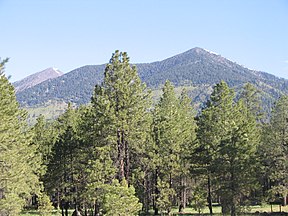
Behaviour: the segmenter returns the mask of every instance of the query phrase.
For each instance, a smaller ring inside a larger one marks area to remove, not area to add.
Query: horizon
[[[0,0],[0,18],[3,22],[4,33],[2,39],[0,54],[0,59],[11,58],[6,65],[6,76],[12,75],[11,81],[18,81],[30,75],[50,67],[54,67],[65,73],[86,65],[106,64],[115,50],[126,51],[132,63],[149,63],[163,60],[196,47],[202,48],[219,54],[223,57],[249,69],[269,73],[279,77],[288,79],[288,30],[285,25],[288,18],[288,2],[284,0],[271,1],[267,0],[243,1],[232,1],[224,0],[220,1],[206,0],[200,2],[183,0],[177,1],[154,1],[136,2],[131,0],[102,2],[89,1],[81,2],[64,0],[60,2],[55,0],[45,1],[28,0],[24,2],[13,0]]]

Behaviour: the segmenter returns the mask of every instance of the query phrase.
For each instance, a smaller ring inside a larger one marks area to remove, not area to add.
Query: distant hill
[[[274,100],[283,94],[288,94],[288,80],[271,75],[267,73],[248,69],[219,55],[200,48],[194,48],[187,51],[164,60],[151,63],[146,63],[136,64],[140,77],[148,86],[156,91],[162,86],[167,79],[174,83],[176,87],[186,86],[189,90],[188,93],[196,103],[201,103],[206,100],[208,95],[211,91],[213,85],[223,80],[227,82],[230,87],[234,87],[236,90],[246,83],[250,82],[263,92],[263,101],[270,107]],[[50,101],[72,102],[78,105],[86,103],[90,101],[95,84],[100,83],[103,79],[105,64],[101,65],[89,65],[78,68],[57,78],[47,80],[39,84],[17,93],[17,98],[21,105],[26,107],[33,106],[38,106],[42,104],[46,104]]]
[[[60,70],[51,67],[44,70],[31,75],[19,81],[13,83],[14,86],[17,93],[21,92],[25,90],[43,82],[47,80],[55,78],[63,75],[63,74]]]

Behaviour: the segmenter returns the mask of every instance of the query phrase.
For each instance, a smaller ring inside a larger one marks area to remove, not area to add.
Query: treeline
[[[25,113],[21,111],[16,101],[13,88],[3,73],[4,62],[1,63],[0,90],[0,215],[15,215],[25,206],[35,205],[42,215],[47,215],[54,208],[62,209],[62,215],[68,215],[68,209],[72,209],[85,215],[137,215],[141,213],[145,215],[152,211],[154,215],[171,212],[172,207],[177,207],[181,213],[188,205],[200,212],[207,205],[212,215],[214,203],[221,205],[223,214],[237,215],[250,205],[266,202],[276,202],[286,205],[288,186],[287,158],[288,154],[288,97],[284,96],[278,100],[268,122],[260,104],[260,93],[250,83],[245,86],[236,98],[234,91],[223,81],[214,86],[212,94],[199,115],[193,109],[193,105],[185,90],[177,98],[173,86],[168,80],[162,89],[163,93],[159,101],[153,104],[150,91],[138,76],[136,67],[130,66],[127,54],[116,50],[105,70],[103,82],[95,87],[90,104],[76,108],[69,105],[66,112],[51,124],[46,123],[43,116],[39,117],[36,124],[30,129],[25,124]]]

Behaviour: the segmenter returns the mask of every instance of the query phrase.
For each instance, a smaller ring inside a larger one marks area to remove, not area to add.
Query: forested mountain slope
[[[206,99],[206,95],[211,92],[211,86],[223,80],[229,84],[229,86],[237,88],[248,82],[252,83],[258,88],[263,91],[263,100],[269,103],[283,94],[288,94],[288,80],[274,76],[264,72],[254,71],[244,67],[221,56],[200,48],[194,48],[185,52],[161,61],[150,63],[146,63],[136,64],[141,79],[150,87],[155,90],[160,88],[168,78],[176,87],[183,86],[194,86],[193,90],[189,90],[189,94],[195,101],[202,102]],[[72,102],[79,105],[90,101],[95,84],[102,81],[104,73],[105,65],[90,65],[81,67],[54,79],[48,80],[21,92],[17,92],[17,98],[22,106],[32,106],[42,104],[51,101],[57,101]]]

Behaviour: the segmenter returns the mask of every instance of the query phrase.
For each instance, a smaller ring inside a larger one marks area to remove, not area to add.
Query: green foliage
[[[83,173],[87,174],[86,182],[82,182],[83,186],[85,193],[81,196],[83,201],[93,203],[94,201],[98,205],[103,206],[105,195],[105,188],[109,182],[112,182],[117,172],[116,168],[113,164],[113,162],[110,157],[109,148],[105,147],[97,147],[93,153],[94,157],[90,157],[88,163],[88,167],[87,164]]]
[[[192,192],[191,207],[200,214],[204,211],[203,210],[206,206],[207,201],[206,196],[207,198],[207,193],[203,185],[198,185],[197,188],[196,186]]]
[[[32,127],[31,131],[33,134],[33,136],[31,144],[35,149],[36,147],[36,153],[34,157],[34,158],[37,162],[36,163],[38,167],[36,168],[36,172],[42,181],[43,180],[42,178],[46,172],[47,170],[47,166],[52,153],[52,148],[56,141],[57,137],[57,135],[51,124],[49,126],[48,124],[45,120],[43,115],[40,115],[36,120],[36,124]]]
[[[104,215],[110,216],[129,216],[138,215],[142,207],[142,203],[139,203],[139,199],[135,196],[135,190],[133,186],[128,187],[128,185],[125,179],[123,179],[120,184],[117,180],[113,180],[111,184],[108,184],[104,186],[104,198],[103,209]]]
[[[190,161],[186,160],[193,150],[195,138],[195,124],[193,120],[193,110],[191,106],[191,102],[184,90],[179,99],[176,95],[173,86],[168,80],[163,87],[163,94],[153,113],[152,135],[154,143],[154,152],[153,159],[156,178],[155,181],[155,189],[154,194],[156,205],[154,208],[157,214],[157,208],[167,211],[169,211],[168,207],[175,203],[175,198],[179,199],[182,206],[185,207],[186,201],[186,188],[187,190],[186,180],[189,175]],[[176,197],[177,193],[180,196]]]
[[[39,188],[39,182],[37,177],[35,174],[38,161],[34,159],[36,148],[30,145],[31,137],[26,124],[26,113],[22,110],[19,109],[19,105],[16,100],[14,89],[4,74],[4,65],[7,61],[6,59],[0,63],[0,127],[0,190],[1,194],[0,199],[0,215],[17,215],[26,203],[26,199],[34,192],[38,192]]]
[[[272,201],[271,194],[278,195],[280,195],[282,198],[287,196],[288,188],[287,186],[288,182],[288,176],[287,172],[288,168],[288,152],[287,148],[288,138],[288,97],[283,95],[277,102],[272,112],[271,120],[269,124],[266,124],[263,130],[262,143],[259,149],[261,161],[263,167],[262,174],[264,182],[268,182],[271,184],[266,185],[266,189]]]
[[[52,204],[48,195],[44,193],[41,193],[40,198],[39,196],[39,201],[38,210],[41,216],[45,216],[51,214],[54,208],[52,205]]]
[[[159,210],[164,213],[165,212],[167,212],[169,214],[173,205],[172,200],[173,197],[175,197],[176,193],[174,189],[169,186],[169,183],[161,181],[158,182],[158,187],[160,191],[159,197],[157,200],[157,205],[159,206]]]
[[[250,191],[255,187],[255,180],[256,162],[256,151],[259,135],[257,131],[256,122],[255,118],[245,105],[242,100],[236,103],[234,101],[234,93],[224,81],[215,86],[211,98],[207,104],[207,108],[203,110],[199,118],[198,125],[198,138],[200,145],[199,150],[206,156],[202,157],[201,162],[207,173],[214,177],[214,182],[217,186],[218,190],[217,194],[221,196],[221,201],[223,212],[226,215],[229,211],[233,216],[237,213],[240,202],[244,197],[249,196]]]
[[[137,159],[137,155],[144,150],[143,149],[149,129],[148,119],[148,112],[150,108],[150,92],[146,90],[146,85],[142,83],[138,75],[136,68],[129,65],[129,58],[125,52],[116,51],[112,56],[110,63],[106,65],[104,81],[101,85],[96,85],[93,97],[92,98],[92,115],[96,121],[92,122],[94,129],[92,133],[96,132],[95,136],[99,137],[98,141],[98,145],[109,145],[111,152],[111,156],[117,165],[118,171],[117,178],[120,180],[124,178],[130,183],[130,178],[132,175],[130,168],[137,164],[133,162]]]
[[[53,144],[51,149],[52,153],[49,158],[49,162],[47,165],[47,171],[44,177],[44,185],[47,191],[50,195],[54,195],[58,193],[61,199],[65,199],[67,201],[73,201],[77,196],[76,189],[76,183],[78,183],[78,176],[76,172],[79,166],[78,153],[80,142],[77,132],[77,127],[78,113],[69,104],[67,109],[65,113],[57,119],[57,121],[54,126],[57,130],[56,136],[52,142]]]

